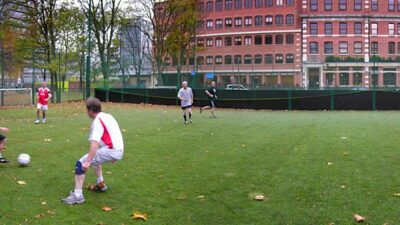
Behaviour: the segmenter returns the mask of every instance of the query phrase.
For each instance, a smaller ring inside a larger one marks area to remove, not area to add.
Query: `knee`
[[[75,174],[77,175],[81,175],[85,174],[85,172],[82,167],[82,163],[78,160],[76,163],[75,170]]]

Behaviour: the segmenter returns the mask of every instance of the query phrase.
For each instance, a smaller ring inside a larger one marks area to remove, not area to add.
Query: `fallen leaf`
[[[365,218],[363,216],[356,214],[354,214],[353,217],[355,220],[355,221],[360,223],[365,221]]]
[[[176,199],[179,200],[186,200],[187,199],[187,195],[185,194],[179,194]]]
[[[42,203],[41,201],[41,205],[43,205],[43,206],[47,204],[44,200]]]
[[[204,195],[199,195],[201,196],[197,196],[198,199],[204,198]]]
[[[110,171],[106,171],[106,175],[107,174],[111,175],[113,173]]]
[[[101,222],[100,222],[95,225],[105,225],[105,223]]]
[[[347,139],[347,137],[341,137],[342,140]]]
[[[38,214],[34,216],[34,217],[38,219],[43,217],[46,216],[42,213],[43,214]]]
[[[345,189],[347,187],[345,185],[341,185],[340,188]]]
[[[44,141],[49,142],[52,140],[50,139],[44,139]]]
[[[127,130],[126,129],[122,129],[122,132],[127,132]]]
[[[112,209],[112,208],[108,206],[104,206],[102,209],[102,210],[108,212],[106,211],[111,211]]]
[[[254,200],[260,201],[264,201],[265,198],[264,195],[256,195],[254,198]]]
[[[131,216],[132,219],[141,219],[145,221],[147,221],[148,217],[147,219],[148,215],[146,213],[142,213],[138,211],[135,211]]]
[[[26,182],[21,180],[16,182],[18,183],[16,184],[25,185],[26,183]]]
[[[343,152],[342,155],[344,156],[348,156],[349,154],[349,152]]]
[[[334,164],[335,163],[329,162],[327,162],[328,166],[330,166]]]
[[[327,225],[334,225],[334,223],[330,223]]]
[[[393,196],[398,197],[400,197],[400,193],[393,193]]]
[[[54,215],[53,216],[57,214],[55,213],[57,212],[49,210],[46,212],[50,215]]]

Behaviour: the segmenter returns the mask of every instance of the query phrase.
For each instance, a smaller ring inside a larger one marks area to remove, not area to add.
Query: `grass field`
[[[0,109],[0,125],[9,127],[12,131],[9,137],[8,148],[4,155],[14,161],[9,165],[0,165],[0,224],[104,224],[117,225],[122,224],[219,225],[250,224],[273,225],[327,225],[331,223],[338,225],[356,224],[351,216],[355,213],[363,215],[368,220],[363,224],[384,225],[400,224],[399,204],[400,198],[392,195],[400,191],[400,153],[399,149],[400,117],[399,112],[294,112],[244,111],[227,110],[218,112],[219,119],[208,119],[209,112],[200,115],[196,110],[193,125],[183,125],[178,108],[156,107],[132,105],[107,104],[104,109],[115,116],[123,130],[126,147],[124,161],[104,166],[105,179],[110,189],[107,193],[85,192],[86,204],[65,207],[60,201],[73,187],[73,171],[76,160],[88,150],[87,138],[90,121],[81,102],[52,106],[46,124],[33,125],[35,111],[33,107]],[[14,160],[22,151],[32,156],[30,167],[19,168]],[[149,213],[148,221],[131,220],[130,216],[133,211]],[[261,202],[251,200],[257,194],[263,194],[268,198]],[[93,183],[96,178],[91,170],[86,181]],[[101,211],[105,205],[114,209],[108,212]],[[25,185],[16,184],[19,180],[26,181]]]

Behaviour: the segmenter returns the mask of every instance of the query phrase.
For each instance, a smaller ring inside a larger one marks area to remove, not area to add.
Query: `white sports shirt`
[[[190,106],[192,104],[191,101],[193,98],[193,93],[191,88],[189,87],[185,88],[187,89],[181,88],[179,91],[177,96],[178,98],[182,98],[185,100],[181,100],[181,106],[183,107]]]
[[[109,149],[123,150],[124,148],[123,140],[121,132],[119,126],[117,122],[112,115],[102,112],[100,112],[96,117],[92,123],[89,137],[89,141],[97,141],[100,145],[100,147],[108,146]]]

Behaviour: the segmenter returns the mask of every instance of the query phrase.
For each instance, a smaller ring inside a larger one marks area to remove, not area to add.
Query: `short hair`
[[[86,100],[86,107],[88,111],[91,111],[97,113],[101,112],[101,103],[99,99],[92,97],[91,97]]]
[[[182,84],[187,84],[188,82],[187,81],[183,81]]]

